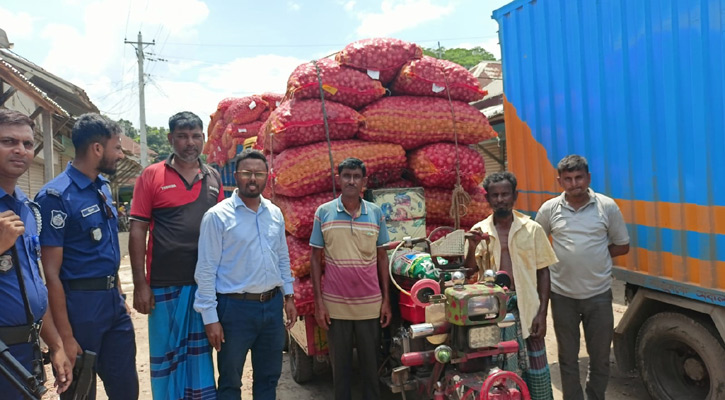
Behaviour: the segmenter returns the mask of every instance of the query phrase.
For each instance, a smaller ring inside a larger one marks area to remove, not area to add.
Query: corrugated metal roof
[[[67,117],[70,115],[67,111],[51,98],[42,90],[34,84],[17,69],[11,64],[4,59],[0,57],[0,77],[18,90],[22,90],[38,104],[49,110],[50,110]]]
[[[500,61],[483,61],[478,64],[469,70],[478,80],[482,88],[489,93],[481,100],[471,103],[473,106],[480,110],[503,104],[503,92],[502,67]]]
[[[23,75],[29,76],[28,80],[43,91],[48,97],[52,97],[58,104],[72,116],[77,116],[85,113],[92,112],[99,113],[98,109],[91,101],[83,89],[64,79],[46,70],[33,62],[6,48],[0,48],[0,57],[3,58]]]

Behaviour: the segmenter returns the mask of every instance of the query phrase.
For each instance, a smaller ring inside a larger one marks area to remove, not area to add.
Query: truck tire
[[[305,383],[311,380],[313,376],[313,364],[314,360],[312,356],[308,356],[290,334],[289,336],[289,359],[290,371],[293,379],[296,383],[301,384]]]
[[[725,350],[714,328],[706,322],[701,322],[677,312],[663,312],[655,315],[646,320],[639,332],[636,343],[636,361],[644,385],[653,399],[667,400],[692,399],[725,399],[725,370],[722,366],[725,359]]]

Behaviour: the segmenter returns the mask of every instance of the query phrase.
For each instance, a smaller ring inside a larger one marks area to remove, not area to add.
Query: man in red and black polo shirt
[[[129,249],[134,281],[134,308],[144,314],[148,314],[150,364],[153,399],[216,398],[211,351],[201,317],[192,307],[197,286],[194,279],[201,219],[206,211],[224,198],[222,182],[217,171],[201,162],[199,158],[204,139],[202,120],[192,112],[180,112],[170,118],[168,140],[175,151],[167,160],[151,165],[144,170],[136,182],[130,215],[131,219]],[[150,236],[146,244],[146,234],[150,229]]]

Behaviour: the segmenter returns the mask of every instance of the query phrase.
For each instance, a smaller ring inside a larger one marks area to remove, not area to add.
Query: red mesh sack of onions
[[[267,108],[271,111],[275,110],[283,101],[284,95],[282,94],[267,92],[260,95],[264,101],[268,103]]]
[[[260,115],[257,121],[263,123],[271,116],[272,110],[268,109],[263,112]]]
[[[286,231],[297,238],[304,239],[308,239],[311,235],[315,212],[319,206],[333,199],[333,192],[324,192],[301,197],[291,197],[280,195],[275,195],[274,202],[281,210],[285,218]]]
[[[210,117],[210,121],[207,128],[207,138],[209,139],[211,138],[214,131],[217,127],[218,122],[219,123],[224,124],[223,119],[223,112],[222,112],[218,110],[211,114]]]
[[[445,99],[429,97],[401,96],[383,98],[368,106],[361,111],[365,121],[358,134],[359,139],[380,142],[396,143],[401,145],[406,149],[413,149],[427,144],[445,141],[450,142],[455,141],[453,118],[455,114],[455,130],[458,136],[458,144],[474,144],[498,136],[484,115],[474,107],[466,103],[457,101],[452,101],[453,115],[451,111],[451,103]]]
[[[271,114],[262,133],[263,137],[262,142],[265,150],[277,153],[288,148],[327,140],[326,136],[321,101],[317,99],[285,101]],[[363,117],[353,109],[344,105],[326,100],[325,104],[330,137],[331,140],[349,139],[354,137],[363,121]]]
[[[421,96],[433,96],[448,99],[448,94],[445,89],[448,84],[451,99],[466,102],[470,102],[482,99],[488,93],[481,88],[478,79],[465,68],[458,64],[428,56],[424,56],[420,59],[410,61],[401,68],[400,73],[395,79],[391,86],[391,91],[395,94],[403,94]]]
[[[336,59],[340,64],[352,67],[367,72],[369,76],[380,81],[384,85],[390,83],[398,73],[401,67],[407,62],[413,59],[420,59],[423,55],[422,48],[415,44],[397,39],[387,38],[372,38],[357,41],[349,44],[340,52],[336,55]]]
[[[437,224],[431,224],[426,222],[426,234],[431,241],[435,241],[439,239],[452,232],[451,229],[444,228],[437,231],[433,234],[433,237],[430,237],[431,233],[436,229],[440,227],[447,227],[454,228],[453,224],[448,225],[448,224],[439,225]],[[460,229],[462,229],[465,231],[469,231],[472,227],[472,226],[461,225]]]
[[[214,115],[212,115],[212,121],[209,126],[208,131],[208,141],[215,140],[220,140],[225,132],[227,125],[221,117],[214,122]]]
[[[292,276],[299,278],[307,276],[310,274],[312,249],[308,239],[300,239],[290,235],[286,236],[290,257],[290,265]],[[321,266],[324,262],[324,258],[320,253],[320,258]]]
[[[335,60],[325,58],[316,61],[323,87],[325,99],[334,101],[356,109],[360,108],[380,98],[385,94],[385,90],[380,82],[372,79],[367,74],[354,69],[342,66]],[[287,85],[287,92],[289,96],[297,99],[320,98],[320,93],[316,67],[312,61],[298,66],[289,77]]]
[[[310,194],[331,191],[332,187],[330,163],[327,142],[322,142],[288,149],[274,156],[274,188],[275,194],[298,197]],[[404,150],[400,145],[381,143],[376,143],[353,140],[331,141],[333,161],[335,167],[345,158],[354,157],[362,160],[366,166],[369,187],[375,186],[375,182],[398,180],[406,164]]]
[[[436,143],[411,151],[408,157],[408,166],[416,178],[425,187],[436,187],[448,189],[454,188],[456,181],[456,145],[449,143]],[[460,165],[461,184],[463,188],[470,192],[480,185],[485,176],[484,160],[478,152],[466,146],[459,145],[458,150]]]
[[[215,163],[223,165],[219,163],[220,156],[219,156],[221,144],[221,138],[216,139],[209,139],[204,145],[202,153],[207,155],[207,163]]]
[[[254,95],[240,98],[225,99],[224,101],[230,103],[224,112],[223,119],[226,124],[232,123],[237,124],[242,124],[251,122],[257,120],[261,114],[265,111],[269,104],[260,96]]]
[[[224,148],[228,149],[227,150],[227,160],[233,160],[239,152],[237,151],[239,145],[244,145],[246,138],[236,137],[232,137],[229,141],[228,146]]]
[[[298,315],[303,316],[313,316],[315,311],[314,300],[314,291],[310,275],[300,278],[296,278],[293,284],[294,294],[294,302]],[[324,287],[324,279],[321,279],[321,286]]]
[[[385,184],[385,188],[410,188],[415,187],[420,185],[417,185],[411,181],[404,179],[400,179],[398,180],[392,181]]]
[[[229,141],[229,138],[240,138],[244,139],[252,137],[257,136],[259,131],[263,124],[263,122],[259,121],[252,121],[254,122],[243,124],[228,124],[222,136],[223,142],[225,139]]]
[[[207,133],[210,138],[212,137],[212,133],[217,126],[218,122],[223,120],[224,114],[225,112],[233,102],[238,99],[230,97],[222,100],[218,103],[216,111],[210,116],[211,119],[209,124]],[[218,128],[223,132],[224,128],[226,127],[227,123],[221,122],[222,126]],[[216,137],[221,137],[220,135]]]
[[[454,220],[450,215],[452,193],[452,189],[430,188],[425,188],[426,212],[426,223],[437,225],[454,226]],[[492,213],[491,208],[485,197],[486,191],[481,187],[477,187],[467,193],[470,195],[471,201],[465,210],[465,215],[460,216],[460,224],[463,226],[472,226],[486,218]]]

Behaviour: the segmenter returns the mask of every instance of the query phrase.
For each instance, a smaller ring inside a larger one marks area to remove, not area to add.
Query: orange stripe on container
[[[674,269],[673,260],[674,254],[667,252],[662,252],[658,254],[660,254],[662,263],[661,268],[661,272],[660,276],[670,277],[674,279]]]
[[[636,259],[638,270],[645,273],[650,273],[650,262],[649,251],[645,249],[636,248]]]
[[[506,140],[509,168],[517,177],[520,189],[530,191],[555,192],[559,190],[556,180],[556,171],[544,148],[532,135],[530,127],[518,117],[516,108],[507,99],[504,94],[504,106],[507,140]]]
[[[634,253],[631,249],[626,255],[618,257],[618,258],[614,260],[614,265],[618,265],[624,267],[629,270],[635,270],[635,267],[636,263],[634,259]]]
[[[718,271],[725,271],[725,261],[702,260],[690,257],[684,258],[668,252],[658,252],[634,247],[627,256],[615,258],[614,264],[624,267],[629,270],[669,279],[711,289],[725,290],[725,275],[716,273]],[[662,263],[662,268],[657,264]]]
[[[660,252],[639,248],[631,248],[630,252],[624,256],[617,257],[614,261],[615,265],[620,265],[630,270],[667,278],[682,282],[686,282],[696,285],[725,291],[725,261],[702,260],[691,257],[684,257],[667,252]],[[534,212],[538,211],[538,205],[549,198],[545,194],[535,193],[520,193],[516,207],[520,211]],[[632,206],[628,201],[623,208]],[[622,210],[627,220],[627,210]]]
[[[626,223],[666,229],[725,235],[725,206],[703,206],[691,204],[686,204],[615,199],[621,210]],[[556,196],[548,193],[519,193],[519,198],[516,208],[523,211],[537,212],[543,202]]]
[[[687,257],[684,261],[686,268],[686,273],[685,280],[694,284],[700,285],[701,281],[701,273],[700,266],[698,260]]]
[[[632,200],[615,199],[620,208],[627,223],[660,228],[704,233],[725,234],[725,206],[704,206],[700,205]]]

